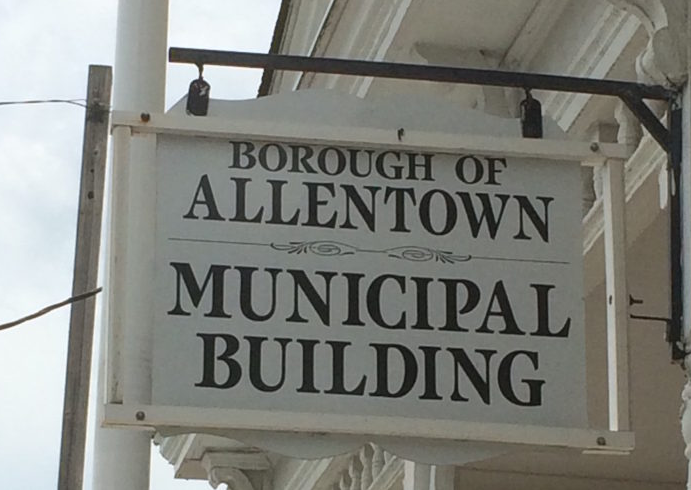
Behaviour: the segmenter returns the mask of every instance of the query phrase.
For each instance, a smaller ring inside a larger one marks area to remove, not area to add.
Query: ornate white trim
[[[614,5],[638,18],[649,34],[649,42],[645,49],[637,59],[636,68],[640,81],[649,83],[666,84],[681,84],[686,78],[687,34],[686,30],[687,14],[687,2],[683,0],[607,0]]]
[[[570,0],[539,0],[526,22],[501,60],[500,66],[505,69],[525,70],[534,59],[543,47],[552,29],[563,13]]]
[[[583,77],[605,78],[635,35],[640,25],[637,19],[614,7],[609,5],[591,30],[590,34],[577,53],[563,75]],[[574,124],[593,96],[585,94],[558,92],[549,92],[543,101],[543,108],[557,121],[563,130],[568,131]]]

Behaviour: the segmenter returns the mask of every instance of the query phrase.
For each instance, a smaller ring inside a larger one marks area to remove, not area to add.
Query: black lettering
[[[550,197],[536,197],[543,205],[543,217],[539,216],[537,211],[527,196],[515,195],[514,198],[518,201],[519,207],[519,232],[512,238],[523,240],[530,240],[533,238],[526,234],[524,228],[524,214],[528,217],[533,226],[545,243],[549,243],[549,231],[548,206],[554,199]]]
[[[181,297],[182,285],[184,284],[188,296],[193,306],[198,309],[202,296],[211,282],[211,308],[208,313],[204,314],[205,317],[220,318],[229,318],[232,316],[224,311],[224,280],[225,272],[232,267],[224,265],[211,265],[206,275],[201,288],[195,276],[189,263],[185,263],[171,262],[170,265],[176,270],[176,303],[174,308],[168,312],[169,315],[190,316],[189,312],[184,310],[181,304]]]
[[[205,334],[199,333],[196,336],[201,338],[203,343],[203,351],[202,380],[194,385],[198,387],[203,387],[224,389],[233,387],[239,382],[242,372],[240,364],[231,357],[237,353],[239,347],[239,343],[236,337],[228,334]],[[215,369],[216,361],[220,361],[224,363],[228,370],[228,375],[225,381],[221,383],[216,381],[216,376]],[[225,349],[220,355],[216,356],[216,340],[221,340],[225,342]]]
[[[290,172],[297,173],[301,173],[299,166],[300,163],[303,167],[306,173],[317,173],[310,164],[309,161],[312,157],[314,153],[313,149],[308,146],[298,145],[290,146],[292,153],[292,164]],[[304,151],[304,154],[300,154]]]
[[[304,393],[319,393],[320,391],[315,386],[314,381],[315,369],[314,356],[315,346],[320,342],[316,340],[304,339],[298,339],[295,341],[302,346],[302,365],[303,381],[301,386],[297,390],[297,392]]]
[[[404,346],[396,344],[368,344],[376,350],[376,359],[377,381],[375,390],[369,394],[372,396],[390,398],[399,398],[405,395],[411,391],[417,379],[418,371],[417,362],[413,353],[409,349]],[[389,381],[388,376],[391,371],[389,368],[389,351],[396,350],[400,355],[403,362],[403,378],[400,386],[397,390],[393,391],[389,385]]]
[[[335,197],[334,183],[313,183],[305,182],[304,184],[308,190],[307,207],[308,205],[308,215],[307,220],[302,224],[305,226],[328,228],[336,228],[337,213],[334,211],[329,219],[323,222],[319,220],[319,208],[325,204],[329,204],[329,200],[320,199],[318,193],[320,188],[327,190],[331,195],[331,197]]]
[[[480,369],[470,360],[464,349],[454,348],[448,348],[454,359],[455,370],[454,371],[454,390],[451,396],[451,400],[467,402],[468,398],[460,393],[460,376],[459,368],[471,383],[476,392],[487,406],[490,404],[490,363],[492,356],[498,352],[493,350],[476,349],[474,352],[480,354],[484,361],[484,376],[480,373]]]
[[[432,181],[432,162],[433,154],[425,154],[407,153],[409,162],[407,180],[415,180]],[[416,170],[419,168],[422,169],[423,173],[422,179],[418,178]],[[417,163],[418,157],[422,157],[422,163]]]
[[[236,266],[236,270],[240,273],[240,307],[243,315],[248,319],[254,321],[265,321],[271,318],[274,314],[276,306],[276,299],[277,277],[281,270],[272,268],[266,268],[265,270],[271,277],[271,302],[269,310],[266,314],[259,314],[254,310],[252,298],[253,286],[253,274],[259,269],[255,267]]]
[[[549,327],[549,291],[554,289],[555,285],[537,284],[532,284],[529,286],[535,290],[537,298],[537,316],[538,320],[537,325],[537,330],[530,335],[534,336],[555,337],[560,337],[564,338],[568,337],[571,323],[571,318],[568,318],[562,327],[558,332],[552,332]]]
[[[480,160],[474,156],[470,155],[460,157],[456,163],[455,169],[457,177],[465,184],[475,184],[482,180],[484,173],[484,168]],[[470,160],[473,165],[473,174],[471,179],[466,174],[466,163]]]
[[[499,333],[513,335],[525,335],[525,332],[521,331],[518,327],[503,281],[498,281],[495,285],[490,299],[485,317],[480,328],[476,330],[479,333],[493,333],[489,328],[489,323],[490,317],[498,317],[502,319],[506,328]],[[493,309],[495,302],[499,309]]]
[[[252,180],[248,178],[241,178],[231,177],[230,180],[235,184],[236,188],[235,216],[231,217],[228,221],[256,223],[261,221],[263,214],[264,208],[260,207],[253,218],[247,218],[246,203],[247,196],[246,189],[247,183]]]
[[[370,202],[368,206],[358,192],[355,186],[348,184],[344,184],[340,187],[345,191],[346,207],[345,219],[339,227],[343,229],[356,229],[357,227],[352,224],[350,216],[351,202],[355,206],[360,216],[370,231],[375,232],[375,197],[377,193],[382,188],[373,186],[363,186],[370,194]]]
[[[282,170],[287,165],[287,155],[285,150],[281,145],[274,143],[269,143],[262,146],[259,151],[258,158],[261,167],[270,172],[277,172]],[[273,148],[275,149],[274,156],[277,158],[271,158],[272,155],[269,155],[269,150]],[[273,160],[276,166],[272,168],[270,164]]]
[[[273,339],[280,345],[281,355],[281,372],[279,380],[273,385],[267,384],[262,377],[262,344],[269,338],[263,337],[246,336],[245,339],[249,344],[249,378],[253,387],[262,392],[274,392],[280,389],[284,385],[286,374],[286,345],[291,342],[291,339],[285,338],[279,338]]]
[[[479,303],[481,294],[478,285],[469,280],[463,279],[438,279],[445,286],[446,306],[446,320],[445,325],[439,330],[468,332],[468,329],[461,327],[458,321],[458,315],[467,313],[473,310]],[[466,297],[464,305],[458,310],[458,292],[457,285],[464,285],[466,292]]]
[[[206,215],[202,220],[209,220],[224,221],[224,218],[220,214],[217,207],[209,180],[208,175],[204,173],[201,177],[192,203],[187,213],[182,217],[185,219],[198,219],[198,217],[195,213],[196,206],[201,205],[206,206]]]
[[[318,167],[324,174],[332,176],[340,175],[346,168],[346,158],[344,153],[339,148],[331,147],[326,147],[319,152],[317,160]],[[336,161],[336,167],[330,171],[328,163]],[[330,152],[336,155],[336,160],[329,160],[328,155]]]
[[[367,292],[367,306],[370,317],[376,324],[384,328],[391,329],[405,329],[406,319],[406,313],[402,312],[397,322],[392,324],[387,323],[383,318],[382,307],[382,288],[384,283],[390,280],[396,282],[404,295],[406,291],[405,284],[405,280],[403,276],[389,274],[385,274],[375,278],[370,285]],[[397,303],[401,304],[402,302]]]
[[[447,234],[455,227],[457,220],[457,211],[455,203],[451,195],[440,189],[435,189],[427,192],[423,195],[420,201],[419,213],[421,222],[426,231],[433,235],[442,236]],[[444,213],[440,210],[436,210],[432,213],[431,206],[433,195],[438,195],[442,197]],[[432,222],[432,215],[438,216],[443,215],[445,219],[443,221],[443,226],[440,230],[436,230]]]
[[[424,386],[425,388],[423,394],[419,396],[419,399],[424,400],[441,400],[442,398],[437,391],[436,382],[437,378],[436,369],[436,354],[442,349],[438,347],[426,346],[420,346],[419,349],[423,352],[424,380]]]
[[[349,391],[345,386],[345,348],[353,344],[351,342],[333,341],[327,341],[324,343],[332,347],[332,373],[333,379],[332,388],[323,392],[329,394],[352,395],[363,396],[366,384],[367,376],[363,375],[356,387]]]
[[[306,323],[309,321],[300,315],[299,308],[299,290],[303,293],[319,317],[323,325],[330,326],[330,290],[331,279],[338,274],[334,272],[317,271],[314,273],[324,279],[325,288],[324,297],[320,296],[313,284],[308,278],[305,272],[301,270],[286,270],[292,276],[294,284],[294,305],[292,315],[285,321],[300,323]]]
[[[255,149],[254,143],[248,142],[237,142],[231,141],[233,158],[232,163],[228,168],[251,169],[256,163],[256,159],[252,153]],[[243,156],[246,157],[246,162],[243,166],[241,162]],[[244,152],[241,148],[241,145],[245,146]]]
[[[511,352],[501,361],[498,371],[498,382],[501,393],[507,400],[515,405],[528,407],[542,405],[542,387],[545,383],[545,380],[529,379],[523,379],[522,381],[528,388],[528,398],[523,400],[519,398],[514,389],[512,378],[512,372],[513,364],[518,356],[526,356],[530,361],[534,369],[538,370],[538,356],[537,352],[519,350]]]
[[[407,228],[406,223],[405,196],[408,196],[414,206],[416,203],[414,188],[396,188],[386,187],[384,198],[384,203],[388,202],[390,196],[394,195],[394,211],[395,225],[389,231],[410,233],[410,229]]]
[[[508,200],[511,196],[504,194],[496,194],[494,197],[498,198],[501,206],[498,212],[495,212],[490,199],[490,195],[486,193],[476,193],[475,196],[479,199],[482,209],[479,218],[474,205],[471,196],[468,192],[456,192],[460,198],[466,214],[473,238],[477,238],[484,223],[486,223],[486,227],[490,237],[494,239],[496,235]]]
[[[296,225],[299,217],[300,211],[296,210],[292,217],[287,220],[283,218],[282,206],[283,200],[283,187],[288,181],[276,180],[266,180],[272,188],[272,210],[270,218],[265,222],[268,224],[291,225]]]

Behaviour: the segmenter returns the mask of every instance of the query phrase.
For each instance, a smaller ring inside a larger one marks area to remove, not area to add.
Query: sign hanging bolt
[[[599,436],[596,440],[597,445],[600,446],[604,446],[606,445],[606,441],[605,437]]]
[[[600,148],[598,143],[596,142],[592,142],[590,145],[590,149],[592,152],[596,152],[599,151]]]
[[[146,123],[150,121],[150,114],[145,112],[143,112],[140,114],[140,118],[142,122]]]
[[[146,416],[145,417],[145,412],[141,411],[137,411],[135,415],[136,420],[139,421],[144,421]]]

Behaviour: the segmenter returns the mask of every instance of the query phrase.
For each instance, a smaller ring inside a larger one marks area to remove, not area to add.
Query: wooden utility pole
[[[72,296],[96,289],[97,285],[102,213],[112,81],[112,67],[90,65],[89,69],[83,147],[79,205]],[[95,307],[95,297],[72,303],[71,311],[63,417],[58,490],[81,490],[83,486],[83,477],[92,351]]]

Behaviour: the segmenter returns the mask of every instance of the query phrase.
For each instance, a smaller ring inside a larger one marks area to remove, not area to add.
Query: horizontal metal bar
[[[634,94],[641,98],[663,100],[670,100],[676,93],[660,85],[648,85],[625,81],[595,79],[508,71],[462,68],[445,66],[410,64],[330,58],[316,58],[301,56],[180,48],[174,47],[169,49],[169,61],[173,62],[206,65],[233,66],[281,70],[416,80],[523,88],[602,95],[619,96]]]

